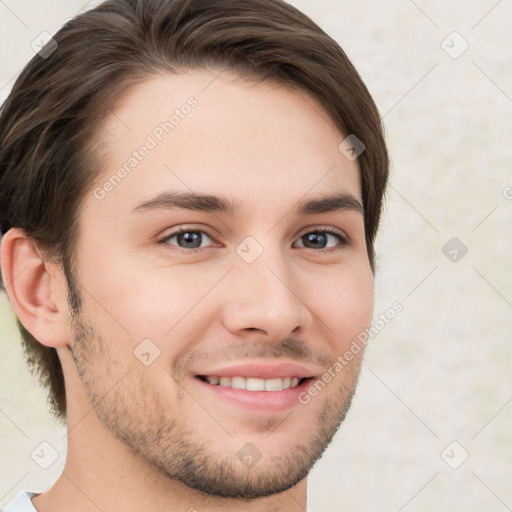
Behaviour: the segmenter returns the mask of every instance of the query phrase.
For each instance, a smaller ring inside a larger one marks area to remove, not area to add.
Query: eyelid
[[[298,236],[299,238],[310,232],[320,231],[325,231],[339,236],[343,239],[348,242],[349,238],[347,234],[343,231],[338,228],[328,225],[313,225],[305,228],[299,232]]]

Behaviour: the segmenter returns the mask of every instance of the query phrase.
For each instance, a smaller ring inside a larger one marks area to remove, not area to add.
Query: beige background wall
[[[354,406],[329,449],[309,477],[310,511],[503,511],[512,509],[512,187],[512,57],[512,2],[491,0],[430,2],[425,0],[293,0],[294,4],[307,13],[340,43],[363,76],[384,116],[393,165],[384,221],[378,243],[380,269],[377,280],[376,318],[395,301],[403,303],[404,310],[371,340]],[[46,491],[58,477],[65,460],[65,429],[56,426],[46,412],[45,397],[25,368],[15,327],[5,297],[0,296],[0,506],[11,500],[20,489]],[[17,73],[33,53],[31,42],[42,30],[52,33],[85,5],[85,0],[4,0],[0,2],[0,101],[5,98]],[[57,461],[45,471],[30,458],[33,450],[45,440],[60,452]],[[456,246],[441,249],[454,236]],[[462,244],[468,249],[462,257]]]

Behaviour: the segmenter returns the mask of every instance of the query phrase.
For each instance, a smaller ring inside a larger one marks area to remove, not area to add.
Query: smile
[[[267,391],[271,392],[276,391],[282,391],[288,389],[297,387],[306,378],[290,377],[266,379],[252,377],[232,376],[234,377],[203,376],[199,375],[198,378],[209,383],[209,384],[236,389],[240,389],[250,391]]]

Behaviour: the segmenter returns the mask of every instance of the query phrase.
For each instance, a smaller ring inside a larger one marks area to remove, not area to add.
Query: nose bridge
[[[237,246],[234,261],[234,283],[230,294],[230,302],[227,306],[225,318],[227,327],[234,331],[251,328],[265,331],[272,336],[286,336],[300,326],[304,325],[307,319],[307,309],[297,289],[297,282],[293,278],[290,267],[281,248],[278,244],[262,243],[252,237],[248,237]],[[273,237],[269,236],[264,240],[269,240]]]

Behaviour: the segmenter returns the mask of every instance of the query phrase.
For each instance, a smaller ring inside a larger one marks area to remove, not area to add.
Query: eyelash
[[[340,232],[332,228],[325,227],[307,231],[301,234],[298,238],[299,239],[310,233],[327,233],[337,237],[340,243],[336,246],[329,249],[311,249],[313,252],[327,254],[340,250],[351,244],[348,238]],[[185,227],[168,235],[159,241],[159,243],[168,244],[171,239],[187,232],[197,232],[206,234],[214,242],[214,238],[206,231],[193,227]],[[200,252],[208,247],[196,248],[190,248],[188,249],[175,246],[181,251],[188,254]],[[303,247],[307,249],[309,248]]]

